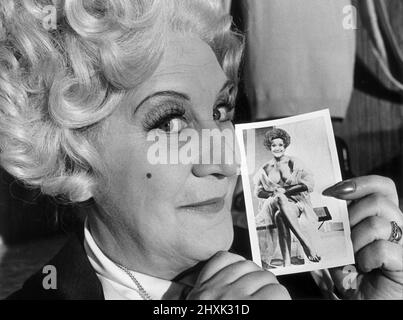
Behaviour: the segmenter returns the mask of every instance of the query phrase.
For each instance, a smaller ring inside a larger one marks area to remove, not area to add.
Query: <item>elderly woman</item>
[[[214,2],[202,0],[113,0],[108,1],[74,0],[58,1],[56,29],[45,30],[43,22],[51,1],[21,1],[3,0],[0,5],[0,14],[5,31],[0,48],[0,134],[1,164],[7,171],[30,186],[40,187],[43,193],[77,204],[93,198],[95,204],[81,207],[88,212],[85,224],[50,263],[57,269],[57,289],[43,286],[45,274],[41,270],[27,281],[22,289],[10,298],[18,299],[287,299],[294,293],[290,283],[287,288],[280,284],[274,275],[242,257],[228,252],[233,240],[233,228],[230,209],[236,178],[236,166],[229,162],[205,163],[196,159],[188,163],[151,164],[146,155],[153,142],[148,139],[151,133],[173,137],[188,129],[198,132],[205,130],[233,130],[231,119],[242,47],[240,38],[230,30],[232,19],[218,10]],[[398,236],[390,238],[392,220],[401,227],[403,223],[394,186],[389,180],[376,177],[365,177],[346,182],[329,191],[329,195],[355,201],[350,211],[354,245],[361,274],[360,285],[354,296],[358,298],[400,298],[402,287],[402,244]],[[179,151],[195,141],[179,140]],[[339,273],[335,272],[335,285],[343,283]],[[204,149],[200,156],[211,151]]]
[[[318,248],[320,241],[319,233],[316,226],[317,218],[312,206],[309,195],[313,190],[314,184],[313,175],[298,158],[285,155],[285,152],[291,141],[289,134],[285,130],[278,128],[274,128],[266,132],[264,142],[265,147],[271,151],[273,158],[262,166],[257,172],[254,178],[255,188],[255,194],[259,199],[263,199],[260,204],[260,210],[256,218],[258,222],[263,221],[265,225],[269,226],[274,225],[277,227],[280,247],[283,258],[283,266],[289,266],[291,263],[291,238],[290,229],[299,241],[308,259],[313,262],[319,262],[321,258],[318,252]]]

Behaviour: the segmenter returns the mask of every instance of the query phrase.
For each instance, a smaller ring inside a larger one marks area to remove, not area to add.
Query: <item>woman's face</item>
[[[233,130],[231,107],[228,103],[231,85],[219,64],[211,48],[199,38],[191,36],[181,36],[172,34],[163,58],[154,74],[132,93],[129,98],[107,121],[101,153],[106,162],[110,180],[107,186],[101,185],[95,197],[103,212],[105,224],[129,259],[133,259],[136,270],[162,277],[171,277],[200,261],[205,260],[218,251],[229,249],[233,239],[233,229],[230,211],[233,191],[236,181],[236,165],[223,163],[195,163],[186,164],[169,161],[165,164],[154,164],[150,159],[150,148],[156,143],[147,139],[151,134],[159,134],[177,141],[178,135],[185,130],[191,129],[199,133],[203,130]],[[199,143],[198,138],[179,142],[179,150]],[[200,157],[207,152],[212,151],[209,147],[200,151]],[[165,153],[175,149],[169,144]]]
[[[271,143],[271,151],[274,157],[277,158],[281,158],[284,154],[286,149],[284,143],[284,141],[280,138],[275,138],[277,139],[273,139]]]

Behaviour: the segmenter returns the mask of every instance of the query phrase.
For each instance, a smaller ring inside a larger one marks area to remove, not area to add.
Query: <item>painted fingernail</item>
[[[346,180],[338,183],[328,188],[321,193],[325,196],[330,196],[338,198],[352,193],[356,191],[356,185],[354,181],[352,180]]]

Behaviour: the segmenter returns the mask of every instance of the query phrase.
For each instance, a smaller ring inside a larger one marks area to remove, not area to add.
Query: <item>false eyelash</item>
[[[229,112],[231,112],[235,107],[236,94],[231,90],[230,92],[227,92],[220,97],[216,104],[215,109],[220,106],[224,106],[223,105],[227,107]]]
[[[228,113],[232,112],[235,108],[235,106],[234,99],[231,99],[231,97],[227,97],[226,99],[222,99],[222,100],[217,102],[214,108],[214,110],[218,109],[220,107],[224,107],[226,108]]]
[[[175,118],[185,118],[186,111],[184,107],[176,103],[168,102],[156,107],[149,112],[148,112],[143,121],[143,126],[146,131],[149,131],[157,128],[162,125],[162,124]]]

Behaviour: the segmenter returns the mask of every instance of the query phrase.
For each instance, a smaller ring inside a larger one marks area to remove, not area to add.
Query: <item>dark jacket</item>
[[[45,289],[43,285],[43,281],[46,275],[40,270],[28,279],[20,290],[11,295],[6,299],[16,300],[104,300],[103,290],[100,282],[88,259],[84,248],[83,241],[84,236],[83,227],[77,232],[72,234],[64,246],[55,257],[46,264],[55,266],[57,273],[57,289]],[[279,281],[287,288],[294,299],[321,299],[321,294],[319,289],[308,272],[301,274],[282,276],[278,277]],[[246,230],[235,227],[235,239],[233,247],[231,251],[247,256],[249,253],[244,244],[250,241]]]

